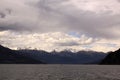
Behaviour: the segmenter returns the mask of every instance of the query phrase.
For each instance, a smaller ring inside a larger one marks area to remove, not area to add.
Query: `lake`
[[[1,64],[0,67],[0,80],[120,80],[120,66],[118,65],[65,65],[61,64],[55,65],[47,65],[49,64],[45,65],[37,64],[36,65],[32,64]]]

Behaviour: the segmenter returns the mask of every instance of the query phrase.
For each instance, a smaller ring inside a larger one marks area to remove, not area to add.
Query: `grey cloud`
[[[0,23],[0,30],[7,30],[22,31],[39,32],[43,32],[65,31],[65,32],[76,31],[81,33],[86,34],[93,37],[100,37],[109,38],[118,37],[119,35],[120,34],[116,34],[110,29],[113,28],[118,27],[120,24],[120,15],[111,15],[111,13],[114,13],[110,10],[109,10],[104,13],[99,14],[91,11],[89,11],[78,9],[72,5],[64,5],[62,4],[71,1],[69,0],[40,0],[39,2],[34,5],[25,4],[30,8],[33,7],[33,9],[37,9],[36,13],[40,14],[35,16],[29,14],[27,15],[31,17],[30,18],[29,20],[25,20],[23,19],[27,17],[23,15],[25,17],[23,18],[18,17],[19,18],[15,20],[14,23],[6,22],[6,24]],[[35,21],[32,19],[35,17],[39,18]],[[9,14],[10,13],[12,12],[11,9],[8,9]],[[5,17],[5,15],[0,13],[0,16]],[[17,16],[20,16],[18,15],[16,13]],[[23,14],[25,14],[24,11]],[[7,27],[6,25],[7,23]],[[22,22],[19,22],[20,21]]]
[[[116,0],[119,2],[120,2],[120,0]]]
[[[109,29],[113,28],[118,27],[119,24],[120,26],[120,20],[119,22],[120,15],[109,16],[105,15],[100,16],[96,15],[89,13],[91,14],[78,15],[74,17],[70,16],[67,18],[68,19],[64,21],[66,25],[67,24],[69,27],[67,28],[71,28],[70,29],[78,31],[78,32],[81,31],[84,33],[86,33],[88,35],[96,37],[105,37],[109,38],[112,37],[113,39],[114,35],[115,37],[120,35],[118,34],[119,35],[112,33],[114,32]]]
[[[12,14],[13,10],[12,12],[12,9],[6,8],[6,11],[9,15]]]
[[[0,11],[0,18],[6,18],[8,16],[6,15],[10,15],[12,12],[12,10],[8,8],[7,7],[4,11]]]
[[[5,18],[6,16],[4,13],[0,12],[0,18]]]
[[[81,45],[79,43],[75,42],[66,42],[62,43],[57,43],[54,45],[63,46],[76,46]]]
[[[115,34],[110,30],[109,29],[113,27],[115,27],[120,24],[120,15],[111,15],[111,13],[114,13],[110,10],[109,10],[102,14],[97,14],[93,12],[88,11],[80,10],[79,11],[74,8],[71,7],[73,6],[66,6],[66,7],[59,5],[64,2],[63,0],[59,1],[59,4],[57,1],[51,0],[53,1],[48,1],[46,0],[46,3],[44,0],[43,2],[41,1],[42,6],[39,6],[40,9],[44,9],[42,10],[46,12],[43,14],[47,14],[45,15],[41,15],[43,16],[47,16],[49,19],[54,20],[58,20],[56,21],[60,22],[59,26],[64,27],[71,31],[72,30],[85,33],[88,35],[95,37],[99,37],[110,38],[117,37],[120,35]],[[57,5],[56,7],[54,4],[55,2]],[[59,25],[54,25],[57,26]],[[51,2],[53,3],[50,3]]]
[[[20,31],[25,32],[26,30],[26,29],[30,31],[32,30],[30,28],[22,27],[20,26],[22,25],[20,25],[16,23],[16,24],[5,25],[1,26],[3,25],[0,26],[0,31],[4,31],[8,30],[15,31],[19,31],[22,32]]]

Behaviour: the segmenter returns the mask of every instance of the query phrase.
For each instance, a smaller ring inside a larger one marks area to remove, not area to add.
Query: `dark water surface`
[[[32,65],[25,64],[27,65],[23,64],[24,65],[20,64],[19,65],[15,64],[1,64],[0,67],[0,80],[120,80],[120,66],[118,65],[33,65],[31,64]]]

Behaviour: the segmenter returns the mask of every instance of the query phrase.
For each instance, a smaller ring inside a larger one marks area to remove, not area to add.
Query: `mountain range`
[[[1,46],[0,47],[0,63],[15,63],[20,64],[18,63],[25,64],[40,64],[44,63],[49,64],[99,64],[101,61],[102,60],[105,58],[107,54],[103,53],[103,52],[87,51],[83,51],[73,52],[69,50],[66,50],[58,52],[56,51],[48,52],[41,50],[31,50],[27,49],[21,50],[23,49],[19,50],[12,50],[8,48]]]

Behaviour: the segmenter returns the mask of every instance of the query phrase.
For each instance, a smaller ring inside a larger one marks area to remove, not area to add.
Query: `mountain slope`
[[[104,64],[113,65],[119,65],[120,63],[120,49],[114,52],[110,52],[105,58],[105,60],[104,58],[100,64]]]
[[[19,52],[17,51],[12,50],[8,48],[4,47],[0,45],[0,64],[15,64],[13,63],[18,64],[40,64],[43,62],[35,60],[31,58],[21,55],[18,55]]]

